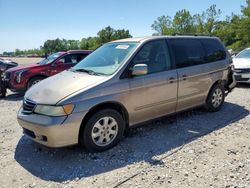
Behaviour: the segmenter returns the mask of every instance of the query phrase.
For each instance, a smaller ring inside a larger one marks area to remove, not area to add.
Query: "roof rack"
[[[203,36],[212,37],[212,35],[210,34],[204,34],[196,33],[198,34],[194,33],[195,34],[191,33],[175,33],[171,35],[174,36]]]

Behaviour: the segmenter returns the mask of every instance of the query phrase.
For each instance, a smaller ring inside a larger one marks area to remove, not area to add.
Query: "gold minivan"
[[[118,143],[123,136],[125,130],[134,125],[153,119],[203,105],[210,111],[217,111],[222,107],[226,94],[232,90],[235,84],[231,71],[232,60],[224,46],[218,38],[206,36],[153,36],[151,37],[125,39],[107,43],[99,48],[74,67],[39,83],[28,90],[24,97],[23,104],[18,113],[18,122],[22,126],[24,134],[36,141],[50,147],[59,147],[81,143],[88,151],[103,151],[111,148]]]

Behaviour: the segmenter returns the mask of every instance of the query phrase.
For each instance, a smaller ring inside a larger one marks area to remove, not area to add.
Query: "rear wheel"
[[[214,112],[219,111],[221,108],[224,102],[225,96],[225,90],[223,85],[219,84],[218,84],[214,86],[209,93],[206,104],[206,107],[209,111]]]
[[[85,146],[85,148],[89,151],[94,152],[98,152],[103,151],[109,149],[113,147],[119,142],[123,135],[125,127],[125,123],[123,117],[116,111],[112,109],[105,109],[107,110],[102,110],[94,114],[89,120],[85,126],[83,130],[84,131],[80,133],[80,143]]]
[[[40,77],[39,75],[39,77],[35,77],[29,80],[28,84],[27,85],[27,89],[31,88],[32,86],[38,83],[44,79],[44,77]]]

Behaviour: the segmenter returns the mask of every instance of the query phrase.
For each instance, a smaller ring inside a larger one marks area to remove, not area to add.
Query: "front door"
[[[136,64],[146,64],[148,67],[148,74],[140,76],[136,76],[132,78],[128,79],[129,89],[126,98],[129,103],[129,115],[131,124],[135,124],[171,113],[175,112],[177,99],[177,74],[176,70],[172,69],[172,66],[168,49],[167,45],[165,40],[157,40],[145,44],[134,58],[130,66],[131,67]]]

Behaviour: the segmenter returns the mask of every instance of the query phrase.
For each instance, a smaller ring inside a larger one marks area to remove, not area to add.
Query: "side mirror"
[[[136,64],[132,69],[132,74],[133,76],[146,75],[148,72],[148,66],[145,64]]]

